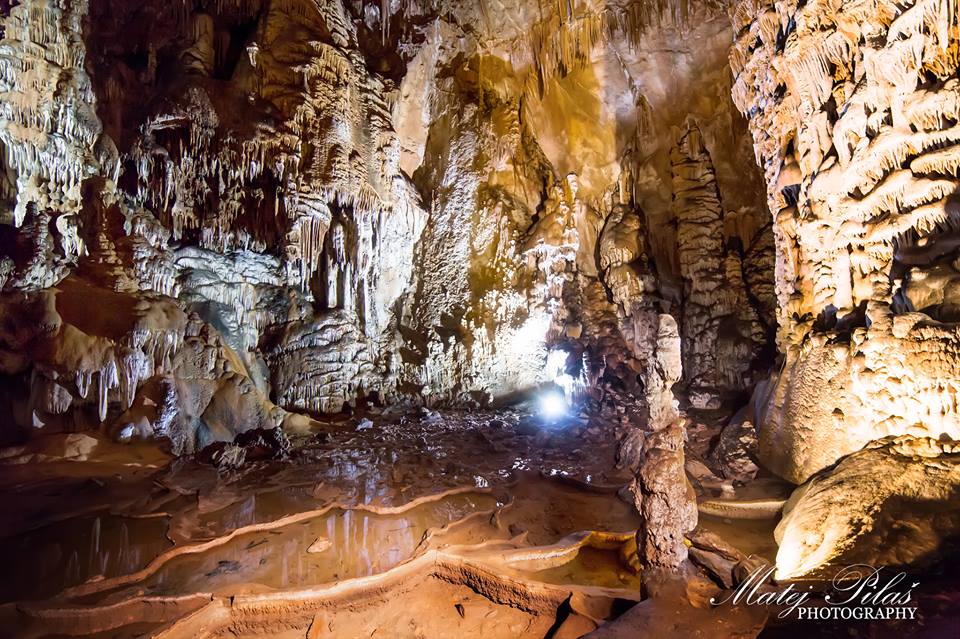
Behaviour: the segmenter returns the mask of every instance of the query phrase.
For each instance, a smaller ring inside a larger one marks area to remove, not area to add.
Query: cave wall
[[[734,101],[750,121],[756,155],[766,177],[769,207],[775,220],[778,344],[785,357],[780,374],[773,379],[761,419],[760,450],[765,462],[775,471],[798,482],[871,441],[889,435],[960,436],[957,406],[958,338],[955,290],[958,169],[960,165],[958,90],[958,13],[956,3],[920,0],[908,2],[750,1],[737,3],[732,17],[737,40],[730,54]]]
[[[172,414],[189,424],[180,451],[250,428],[303,423],[299,413],[335,412],[360,398],[417,403],[485,403],[563,376],[569,386],[612,387],[642,395],[644,362],[656,344],[644,319],[666,311],[680,320],[689,372],[682,381],[705,407],[745,391],[765,372],[773,325],[772,234],[745,122],[732,106],[726,54],[733,34],[724,8],[715,2],[390,2],[267,0],[126,3],[119,0],[27,0],[3,11],[0,141],[4,151],[0,235],[5,313],[2,370],[9,387],[30,388],[4,404],[19,427],[74,429],[102,424],[123,435],[170,435]],[[179,363],[190,349],[191,373]]]

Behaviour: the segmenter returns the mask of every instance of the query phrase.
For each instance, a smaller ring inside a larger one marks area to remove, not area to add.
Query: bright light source
[[[568,405],[565,397],[561,392],[555,391],[549,391],[541,396],[539,402],[541,416],[551,420],[558,419],[566,415],[568,410]]]

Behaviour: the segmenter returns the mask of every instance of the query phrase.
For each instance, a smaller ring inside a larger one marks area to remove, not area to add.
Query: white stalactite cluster
[[[22,288],[41,288],[53,284],[63,273],[57,261],[75,261],[84,251],[83,243],[78,236],[76,215],[81,209],[80,185],[83,179],[95,171],[99,163],[95,147],[100,131],[99,122],[93,110],[93,88],[84,68],[85,52],[81,29],[87,3],[64,1],[25,4],[13,8],[4,25],[4,37],[0,44],[0,119],[4,124],[0,129],[1,171],[16,190],[12,220],[14,226],[33,225],[36,230],[29,267],[14,273],[12,279]],[[56,238],[47,228],[52,220],[57,231]],[[59,260],[52,255],[55,250],[59,252]]]
[[[2,313],[16,320],[3,333],[4,372],[9,375],[29,370],[29,384],[25,399],[17,408],[19,419],[38,429],[49,425],[71,430],[104,423],[114,434],[133,428],[142,437],[168,437],[176,454],[192,452],[214,441],[231,440],[236,433],[258,428],[275,428],[288,416],[252,387],[244,365],[223,341],[219,333],[195,317],[189,318],[173,301],[149,294],[137,298],[92,287],[71,278],[61,283],[58,290],[12,294],[4,299]],[[103,305],[115,309],[114,316],[104,322],[88,305]],[[226,403],[231,407],[226,419],[218,405]],[[234,401],[238,392],[245,396],[243,401]]]

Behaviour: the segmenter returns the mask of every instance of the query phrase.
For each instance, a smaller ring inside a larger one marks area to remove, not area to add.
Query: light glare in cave
[[[541,416],[551,421],[555,421],[565,416],[569,407],[565,396],[560,392],[556,390],[552,390],[543,394],[539,400],[539,408]]]

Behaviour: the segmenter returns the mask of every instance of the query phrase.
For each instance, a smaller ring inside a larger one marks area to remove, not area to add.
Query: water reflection
[[[440,500],[419,505],[400,515],[380,515],[358,510],[335,509],[322,516],[278,529],[241,535],[226,544],[201,554],[180,556],[172,560],[139,586],[154,594],[170,594],[205,591],[222,592],[240,584],[255,584],[272,588],[302,587],[383,572],[411,557],[429,528],[439,528],[479,510],[494,509],[497,500],[491,495],[470,493],[444,497]],[[314,553],[307,551],[320,540],[326,540],[327,550]]]
[[[165,538],[166,518],[139,519],[114,516],[104,513],[72,519],[53,524],[32,532],[0,541],[0,560],[6,568],[5,578],[0,581],[0,601],[39,599],[51,596],[66,588],[94,578],[118,576],[140,570],[159,554],[172,546]]]

